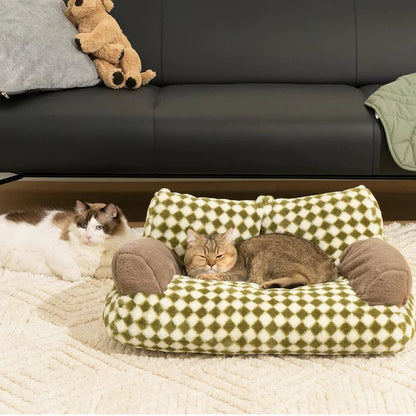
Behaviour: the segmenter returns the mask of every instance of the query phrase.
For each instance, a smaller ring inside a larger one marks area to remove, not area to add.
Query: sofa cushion
[[[416,2],[412,0],[368,0],[354,2],[356,11],[357,71],[357,84],[361,85],[390,82],[402,75],[415,71],[416,65],[415,43],[416,33],[416,26],[413,19],[416,14]]]
[[[144,69],[150,68],[157,72],[157,76],[152,81],[152,85],[160,85],[162,80],[162,46],[163,24],[162,20],[163,12],[163,0],[116,0],[114,9],[111,11],[111,15],[115,17],[134,48],[139,52],[142,63]]]
[[[412,274],[409,265],[403,255],[394,247],[381,239],[375,238],[371,238],[353,242],[343,253],[340,260],[339,271],[342,275],[348,279],[352,287],[359,297],[371,305],[395,305],[400,306],[405,305],[411,295],[412,281]]]
[[[0,153],[0,171],[19,172],[29,174],[93,174],[108,175],[153,173],[153,111],[158,89],[154,86],[147,86],[137,91],[115,91],[100,87],[15,96],[9,100],[0,100],[1,145],[3,149]]]
[[[308,0],[299,0],[295,2],[284,0],[258,0],[254,1],[226,0],[195,1],[191,0],[162,1],[163,12],[161,16],[163,27],[162,48],[162,82],[169,84],[198,83],[273,82],[308,83],[355,83],[355,25],[354,6],[352,0],[346,1],[320,0],[319,3]]]
[[[76,29],[64,15],[65,5],[62,0],[38,0],[34,1],[20,0],[0,0],[0,92],[4,92],[9,95],[38,90],[49,90],[90,86],[97,85],[100,81],[95,67],[89,57],[78,50],[75,44]]]
[[[293,289],[261,289],[255,283],[205,281],[177,275],[173,279],[163,294],[149,294],[121,295],[114,289],[107,296],[103,316],[107,332],[115,341],[141,348],[164,351],[221,354],[376,354],[394,353],[403,350],[415,334],[415,301],[412,295],[405,306],[371,306],[357,296],[347,280],[341,278],[334,282],[300,287]]]
[[[340,1],[326,0],[315,1],[259,0],[254,1],[224,0],[201,1],[185,0],[166,1],[162,0],[117,0],[114,13],[134,45],[142,55],[144,66],[157,70],[159,76],[153,81],[163,85],[175,83],[289,82],[294,83],[347,83],[351,85],[362,85],[373,83],[391,82],[399,76],[414,71],[416,60],[414,40],[416,36],[416,26],[413,21],[416,13],[416,2],[412,0],[344,0]]]
[[[187,230],[191,227],[195,232],[203,234],[224,233],[230,228],[234,229],[233,235],[236,242],[259,235],[263,209],[256,201],[246,200],[241,201],[200,197],[172,192],[168,189],[164,188],[154,194],[149,206],[144,227],[144,237],[150,237],[164,243],[179,256],[183,257],[187,243]]]
[[[260,196],[256,201],[263,206],[263,215],[260,234],[278,233],[294,235],[312,241],[333,258],[335,264],[339,264],[340,257],[348,246],[356,241],[375,237],[383,239],[383,218],[377,201],[371,191],[364,186],[360,185],[356,188],[317,195],[287,199],[283,198],[275,199],[271,196]]]
[[[161,174],[236,175],[320,175],[349,174],[366,175],[372,173],[373,140],[373,128],[371,118],[363,104],[363,95],[358,89],[345,85],[238,84],[230,85],[184,85],[163,87],[159,95],[156,111],[156,156],[157,169]]]

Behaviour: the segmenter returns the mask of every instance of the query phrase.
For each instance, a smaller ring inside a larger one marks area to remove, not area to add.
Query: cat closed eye
[[[206,256],[200,255],[197,256],[204,259],[206,259]]]
[[[223,257],[223,254],[219,254],[221,255],[217,255],[216,258],[219,259]]]

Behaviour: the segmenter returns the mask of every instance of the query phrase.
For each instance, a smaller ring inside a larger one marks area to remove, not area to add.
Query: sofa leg
[[[23,178],[23,174],[18,173],[4,172],[0,172],[0,186],[5,184],[19,180]]]

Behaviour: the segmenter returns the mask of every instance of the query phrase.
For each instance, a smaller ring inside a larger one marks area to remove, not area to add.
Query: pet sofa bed
[[[141,56],[144,66],[156,70],[157,76],[150,85],[138,91],[111,91],[102,86],[18,95],[8,100],[0,98],[0,172],[14,172],[29,176],[68,176],[204,177],[389,178],[415,179],[415,173],[398,167],[390,154],[381,124],[364,105],[364,100],[381,86],[415,70],[416,4],[415,0],[326,0],[314,1],[258,0],[254,1],[228,0],[195,1],[191,0],[117,0],[113,14]]]
[[[293,199],[276,199],[263,195],[255,201],[236,201],[201,198],[173,193],[165,188],[156,193],[150,204],[144,231],[145,238],[126,245],[114,256],[113,267],[115,288],[108,294],[103,314],[103,319],[109,335],[119,342],[152,350],[222,354],[277,353],[302,354],[377,354],[399,352],[415,334],[415,302],[410,290],[412,278],[407,263],[396,250],[383,241],[381,214],[376,200],[367,188],[361,186],[345,191]],[[223,232],[231,226],[236,230],[236,241],[271,232],[288,233],[313,240],[334,259],[340,270],[347,273],[351,280],[341,277],[333,282],[290,289],[263,290],[253,283],[204,281],[184,276],[179,261],[185,252],[186,230],[190,227],[201,233]],[[374,299],[376,291],[381,298]]]

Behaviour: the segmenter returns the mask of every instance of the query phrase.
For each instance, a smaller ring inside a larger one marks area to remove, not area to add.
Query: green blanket
[[[416,171],[416,72],[399,78],[394,82],[387,84],[380,88],[366,100],[365,105],[375,110],[377,118],[379,117],[385,130],[388,144],[391,154],[394,160],[401,168],[412,171]]]

